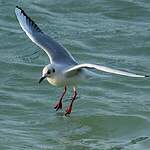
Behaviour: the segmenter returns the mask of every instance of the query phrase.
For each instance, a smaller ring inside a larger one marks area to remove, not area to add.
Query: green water
[[[56,113],[53,107],[56,101],[64,89],[51,86],[45,81],[40,86],[38,83],[43,66],[49,62],[44,52],[30,41],[21,29],[15,17],[14,10],[16,5],[20,5],[39,26],[46,32],[69,49],[72,54],[80,63],[85,62],[99,64],[140,74],[150,74],[150,3],[146,0],[67,0],[37,0],[13,1],[0,0],[0,150],[101,150],[150,150],[150,79],[136,79],[114,75],[105,74],[100,72],[102,76],[99,80],[86,81],[78,86],[78,90],[79,96],[75,103],[73,112],[69,118],[62,115],[62,114],[69,102],[68,98],[72,94],[70,90],[64,100],[64,107],[62,112]]]

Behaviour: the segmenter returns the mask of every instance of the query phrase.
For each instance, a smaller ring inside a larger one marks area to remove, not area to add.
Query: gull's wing
[[[78,64],[80,65],[76,65],[72,67],[67,70],[66,69],[64,73],[67,75],[71,74],[75,71],[79,70],[83,68],[90,69],[96,69],[97,70],[106,72],[120,75],[132,77],[150,77],[147,75],[139,75],[127,72],[114,69],[107,67],[94,64]]]
[[[49,57],[51,63],[61,63],[70,65],[74,64],[78,64],[76,62],[69,52],[61,45],[48,36],[36,25],[34,21],[30,20],[32,19],[26,15],[26,14],[20,7],[16,6],[15,12],[18,20],[20,24],[20,25],[27,35],[32,41],[46,52]]]

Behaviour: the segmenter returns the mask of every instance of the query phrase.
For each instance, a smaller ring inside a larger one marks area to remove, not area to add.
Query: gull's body
[[[76,60],[73,57],[67,50],[67,49],[55,41],[50,37],[45,34],[26,14],[21,8],[17,6],[15,10],[17,18],[22,28],[30,39],[37,45],[45,51],[49,58],[50,62],[49,64],[44,67],[42,74],[42,76],[39,82],[40,83],[43,79],[47,78],[48,82],[53,85],[58,86],[64,86],[64,91],[58,102],[55,106],[54,108],[57,110],[62,108],[62,100],[65,94],[66,94],[68,84],[73,86],[73,95],[72,100],[69,106],[66,111],[66,114],[70,114],[72,110],[72,106],[74,101],[76,98],[77,94],[75,86],[81,81],[86,79],[93,78],[94,74],[93,72],[88,69],[95,69],[97,70],[106,72],[125,76],[141,78],[148,77],[148,76],[143,75],[139,75],[127,72],[114,69],[107,67],[94,64],[78,64]]]
[[[71,73],[66,73],[66,70],[70,69],[71,65],[67,66],[63,66],[62,64],[49,64],[45,66],[43,70],[43,75],[49,70],[53,70],[50,68],[55,68],[55,72],[53,73],[52,73],[50,77],[47,77],[48,82],[53,85],[55,86],[59,86],[70,85],[75,86],[80,82],[86,80],[84,79],[89,79],[93,77],[93,73],[94,74],[96,78],[96,74],[86,69],[76,70]]]
[[[55,72],[53,76],[52,74],[51,77],[47,77],[48,82],[53,85],[56,86],[72,85],[74,86],[83,79],[86,78],[87,74],[85,70],[84,73],[80,71],[81,72],[77,71],[76,73],[69,76],[65,75],[65,70],[66,70],[70,67],[68,66],[62,66],[61,64],[59,65],[60,64],[52,65],[54,64],[51,64],[47,65],[44,71],[44,72],[48,71],[46,70],[52,67],[53,68],[55,68]]]

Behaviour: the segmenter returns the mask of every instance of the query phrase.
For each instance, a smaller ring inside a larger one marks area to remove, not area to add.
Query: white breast
[[[90,71],[88,71],[85,69],[83,69],[83,70],[79,72],[74,75],[68,76],[64,76],[66,75],[62,74],[62,72],[57,73],[57,76],[56,74],[52,77],[47,77],[48,82],[53,85],[56,86],[72,85],[74,86],[78,85],[76,84],[79,83],[88,79],[90,79],[91,75],[90,76]]]

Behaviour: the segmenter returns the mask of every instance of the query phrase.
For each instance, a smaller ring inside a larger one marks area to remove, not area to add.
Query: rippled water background
[[[39,26],[46,32],[66,47],[80,63],[84,62],[95,63],[132,72],[141,74],[145,73],[150,74],[150,2],[146,0],[67,0],[37,0],[13,1],[0,0],[0,150],[19,150],[23,149],[34,150],[150,150],[150,79],[136,79],[114,75],[106,74],[99,72],[103,75],[100,80],[87,81],[79,85],[78,89],[79,97],[75,103],[73,112],[70,117],[64,117],[61,112],[57,113],[53,110],[53,106],[63,89],[51,86],[46,81],[39,85],[38,81],[40,77],[43,66],[49,62],[44,52],[30,41],[21,29],[15,17],[14,10],[16,5],[20,5]],[[71,89],[64,101],[64,110],[69,102],[68,98],[71,96]]]

